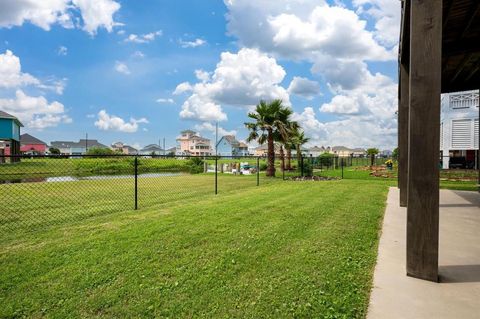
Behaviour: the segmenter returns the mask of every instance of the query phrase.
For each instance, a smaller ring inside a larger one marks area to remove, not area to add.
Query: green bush
[[[329,153],[326,153],[322,154],[317,158],[318,162],[319,165],[324,166],[331,166],[333,165],[334,155]]]
[[[93,147],[89,149],[88,150],[86,154],[89,155],[100,155],[98,156],[107,155],[121,155],[121,153],[111,150],[113,149],[107,148]]]
[[[304,158],[303,163],[303,176],[312,176],[313,174],[313,166],[309,158]],[[302,167],[301,163],[297,163],[299,164],[297,169],[299,176],[302,172]]]
[[[266,171],[268,166],[267,163],[263,162],[259,164],[260,168],[260,171]]]
[[[196,174],[203,173],[204,169],[204,162],[201,158],[195,157],[191,157],[187,162],[187,167],[189,168],[189,172],[192,174]]]

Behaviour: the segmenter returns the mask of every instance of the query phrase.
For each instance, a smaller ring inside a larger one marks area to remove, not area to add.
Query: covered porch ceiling
[[[480,89],[480,0],[443,0],[442,33],[442,84],[441,89],[442,93],[476,89]],[[403,3],[399,58],[400,62],[408,67],[409,63],[410,47],[410,0],[401,0]]]

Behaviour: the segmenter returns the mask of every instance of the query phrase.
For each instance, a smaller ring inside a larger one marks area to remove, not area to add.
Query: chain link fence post
[[[215,195],[219,194],[218,193],[218,158],[219,157],[215,156]]]
[[[135,182],[134,189],[134,195],[135,199],[134,200],[135,204],[134,205],[136,211],[138,208],[138,159],[136,156],[134,159],[134,184]]]
[[[257,171],[256,174],[257,186],[259,186],[260,169],[259,162],[259,158],[257,155],[256,162]]]

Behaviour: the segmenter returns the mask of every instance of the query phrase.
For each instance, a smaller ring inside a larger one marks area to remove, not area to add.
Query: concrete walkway
[[[373,286],[367,318],[371,319],[382,318],[394,319],[399,318],[463,318],[480,318],[480,194],[475,192],[440,190],[440,240],[439,261],[440,283],[434,283],[407,277],[405,268],[406,248],[406,208],[399,208],[399,192],[397,188],[390,188],[379,248],[377,264],[375,269]]]

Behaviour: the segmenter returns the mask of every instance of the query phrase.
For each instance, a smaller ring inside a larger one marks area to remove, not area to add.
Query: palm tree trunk
[[[298,169],[300,169],[301,161],[302,154],[301,153],[301,148],[300,144],[298,144],[296,145],[297,165]]]
[[[280,149],[281,165],[281,167],[282,173],[285,169],[285,159],[283,146],[281,144]]]
[[[291,169],[291,147],[289,146],[286,147],[287,155],[287,160],[286,169],[290,171]]]
[[[274,145],[274,141],[273,137],[272,130],[268,130],[268,138],[267,136],[268,142],[268,149],[267,153],[268,159],[266,175],[268,177],[275,177],[274,157],[275,155]]]

